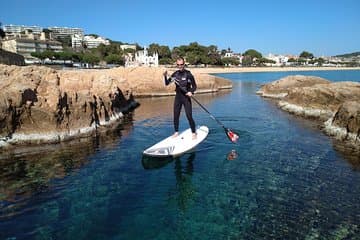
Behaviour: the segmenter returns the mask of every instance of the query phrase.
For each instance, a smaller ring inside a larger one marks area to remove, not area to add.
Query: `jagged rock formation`
[[[57,142],[91,134],[101,125],[108,125],[115,122],[129,109],[138,106],[130,92],[123,93],[122,89],[129,89],[124,80],[118,77],[113,78],[106,74],[69,71],[58,71],[45,67],[32,66],[24,67],[8,66],[0,65],[0,86],[2,90],[0,94],[0,135],[4,143],[26,143]]]
[[[317,77],[296,75],[298,76],[289,76],[263,86],[257,93],[264,97],[277,98],[279,107],[291,113],[305,117],[317,119],[324,121],[324,129],[327,133],[336,137],[339,139],[348,141],[355,144],[356,146],[360,146],[360,83],[354,82],[331,82]]]
[[[102,70],[55,70],[51,68],[40,66],[28,66],[24,67],[0,65],[0,123],[0,147],[9,144],[28,143],[57,142],[91,134],[100,126],[110,125],[118,120],[125,113],[138,105],[134,97],[170,95],[174,94],[174,86],[164,87],[163,74],[164,68],[149,68],[145,67],[135,68],[121,68]],[[231,88],[231,82],[227,80],[205,74],[195,73],[199,91],[217,91],[222,88]]]

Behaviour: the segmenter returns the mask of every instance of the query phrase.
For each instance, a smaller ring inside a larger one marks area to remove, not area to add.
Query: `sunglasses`
[[[177,66],[184,66],[184,64],[177,64]]]

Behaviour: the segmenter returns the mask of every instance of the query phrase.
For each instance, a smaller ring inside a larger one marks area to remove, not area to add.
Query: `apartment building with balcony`
[[[16,25],[5,25],[4,24],[3,29],[6,35],[6,39],[13,38],[29,38],[30,34],[32,37],[31,36],[30,38],[35,38],[40,39],[42,36],[43,32],[43,28],[38,26],[34,26]]]
[[[24,56],[25,60],[32,60],[35,58],[31,56],[31,53],[36,52],[42,52],[46,50],[50,50],[55,52],[59,52],[63,51],[63,48],[61,43],[57,41],[47,40],[38,40],[32,39],[18,38],[15,38],[11,39],[6,39],[2,41],[2,49],[6,50],[7,51],[19,54],[23,56]]]
[[[71,37],[75,35],[82,37],[84,36],[84,32],[83,29],[79,28],[58,27],[57,27],[50,27],[47,29],[51,31],[51,38],[54,39],[58,38]]]

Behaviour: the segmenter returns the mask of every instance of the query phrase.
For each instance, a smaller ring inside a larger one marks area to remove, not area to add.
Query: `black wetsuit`
[[[186,116],[189,122],[190,127],[193,133],[195,133],[195,123],[192,116],[192,107],[191,98],[185,94],[189,92],[195,93],[197,86],[194,78],[190,71],[184,69],[183,71],[179,70],[173,73],[169,79],[165,78],[165,84],[167,85],[171,83],[172,81],[176,81],[176,90],[175,88],[176,94],[174,104],[174,129],[177,133],[179,129],[179,119],[182,105],[184,105]]]

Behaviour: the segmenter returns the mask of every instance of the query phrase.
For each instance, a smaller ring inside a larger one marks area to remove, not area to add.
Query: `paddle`
[[[209,114],[209,116],[219,124],[224,130],[228,138],[231,142],[236,143],[239,138],[239,135],[235,133],[235,132],[230,129],[225,127],[222,123],[211,114],[193,95],[191,97],[205,112]],[[187,93],[187,91],[179,85],[176,78],[172,78],[171,81],[172,81],[179,87],[182,92]]]

